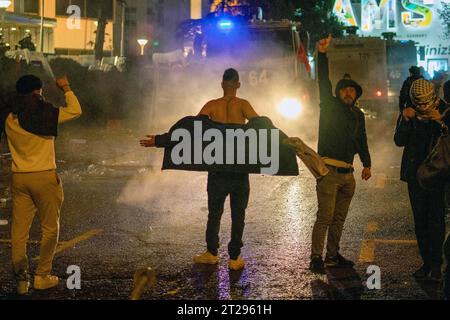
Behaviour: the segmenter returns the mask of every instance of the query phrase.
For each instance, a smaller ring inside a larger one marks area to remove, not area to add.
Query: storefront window
[[[75,5],[79,7],[81,11],[81,16],[84,17],[85,15],[85,0],[57,0],[56,7],[56,15],[61,16],[68,16],[67,10],[70,5]]]
[[[62,16],[67,15],[67,9],[70,5],[70,0],[57,0],[56,3],[56,15]]]
[[[35,14],[39,14],[39,0],[24,0],[24,13]]]
[[[439,71],[445,71],[447,72],[449,70],[448,59],[443,58],[441,59],[429,59],[428,62],[428,72],[432,78],[433,76],[434,78],[434,74]]]
[[[82,17],[85,16],[85,0],[71,0],[70,3],[71,5],[75,5],[79,7],[81,10],[81,15]]]
[[[112,19],[113,15],[113,1],[111,0],[104,0],[104,1],[101,5],[100,2],[92,1],[87,1],[87,17],[97,19],[99,14],[99,6],[101,6],[104,11],[103,13],[106,18],[110,20]]]
[[[103,10],[105,10],[105,14],[107,19],[111,20],[113,16],[113,0],[91,1],[93,0],[56,0],[56,15],[61,16],[68,16],[67,9],[70,5],[77,5],[81,10],[81,16],[91,18],[98,19],[99,7],[101,5]]]

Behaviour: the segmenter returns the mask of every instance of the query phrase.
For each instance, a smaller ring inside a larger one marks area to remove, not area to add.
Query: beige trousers
[[[343,174],[336,172],[336,170],[330,168],[329,174],[319,180],[316,187],[318,202],[318,206],[317,219],[314,226],[312,237],[312,251],[311,256],[322,256],[323,252],[325,239],[327,235],[327,256],[335,256],[339,250],[339,245],[344,225],[348,212],[350,204],[354,194],[356,185],[353,173]]]
[[[52,263],[58,241],[59,233],[59,222],[61,206],[64,198],[61,180],[55,171],[43,171],[45,172],[25,173],[13,173],[12,178],[12,207],[13,215],[11,236],[12,240],[12,261],[15,274],[19,280],[26,280],[28,277],[28,271],[27,242],[29,238],[29,234],[36,212],[38,212],[42,233],[39,263],[36,271],[36,275],[47,275],[51,273],[52,267]]]

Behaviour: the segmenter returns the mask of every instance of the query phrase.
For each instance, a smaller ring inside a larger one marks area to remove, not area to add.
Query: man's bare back
[[[243,99],[236,97],[228,97],[224,97],[210,101],[203,107],[199,114],[200,115],[206,115],[212,120],[216,122],[231,124],[245,124],[246,121],[258,116],[258,115],[253,108],[249,102]]]
[[[246,121],[259,116],[255,111],[249,102],[236,96],[237,91],[240,87],[239,76],[236,70],[232,69],[227,69],[224,74],[222,85],[224,92],[224,97],[210,101],[203,107],[199,114],[208,116],[213,121],[226,124],[238,124],[242,125],[246,123]],[[140,145],[144,147],[155,147],[155,135],[148,135],[146,139],[140,140]]]

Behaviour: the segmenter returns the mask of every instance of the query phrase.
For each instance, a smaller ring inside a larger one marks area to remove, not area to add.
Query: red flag
[[[309,62],[308,56],[304,46],[302,42],[301,41],[298,49],[297,58],[297,59],[304,64],[307,72],[310,73],[311,73],[311,66]]]

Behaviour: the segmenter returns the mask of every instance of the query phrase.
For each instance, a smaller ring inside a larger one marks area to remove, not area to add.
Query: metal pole
[[[298,76],[298,56],[299,44],[297,44],[297,31],[292,28],[291,26],[291,33],[293,49],[294,59],[294,73],[296,79]]]
[[[44,0],[41,0],[41,14],[40,31],[40,52],[44,52]]]
[[[126,3],[125,1],[121,1],[122,8],[121,21],[121,35],[120,52],[120,56],[123,57],[125,56],[124,38],[125,36],[125,21],[126,7]]]

